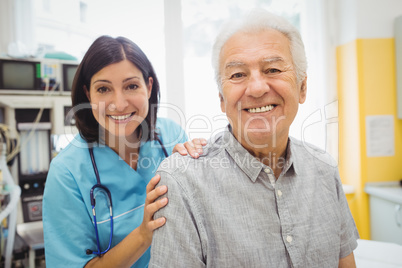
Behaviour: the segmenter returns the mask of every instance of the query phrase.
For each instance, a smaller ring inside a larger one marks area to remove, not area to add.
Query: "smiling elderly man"
[[[320,267],[355,267],[353,251],[357,246],[358,234],[345,197],[335,162],[327,155],[320,153],[315,154],[305,148],[301,142],[289,136],[289,129],[298,111],[298,105],[304,103],[306,96],[306,59],[303,45],[299,32],[284,19],[265,11],[255,10],[238,23],[231,22],[219,34],[214,46],[214,61],[218,85],[220,90],[221,108],[227,115],[229,122],[227,129],[219,136],[209,142],[204,154],[198,160],[176,154],[162,162],[158,172],[161,176],[161,184],[167,185],[169,204],[154,215],[158,218],[164,216],[167,220],[166,225],[155,231],[152,246],[150,267]]]

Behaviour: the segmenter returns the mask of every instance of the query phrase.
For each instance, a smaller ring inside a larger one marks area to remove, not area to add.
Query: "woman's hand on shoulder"
[[[202,138],[196,138],[191,141],[188,141],[184,143],[177,143],[173,149],[173,153],[178,152],[182,155],[184,156],[185,155],[190,154],[190,156],[194,158],[198,158],[203,152],[203,146],[207,146],[207,142],[206,139]]]
[[[160,180],[160,175],[155,175],[148,184],[146,188],[146,193],[147,193],[144,210],[144,216],[142,224],[140,226],[140,231],[146,239],[152,240],[152,234],[154,230],[164,225],[167,220],[163,217],[156,219],[153,218],[155,212],[164,207],[168,202],[167,197],[157,200],[161,196],[167,192],[167,186],[164,185],[156,187],[156,186]]]

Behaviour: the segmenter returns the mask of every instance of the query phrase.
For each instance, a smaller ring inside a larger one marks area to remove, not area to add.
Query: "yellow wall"
[[[365,182],[394,181],[402,180],[402,120],[397,119],[395,62],[394,41],[393,37],[386,39],[358,39],[337,48],[338,95],[339,101],[339,165],[340,173],[343,183],[354,185],[356,189],[355,195],[348,195],[348,201],[362,239],[370,239],[369,216],[369,207],[368,196],[364,191]],[[365,119],[371,115],[394,115],[395,121],[395,155],[388,157],[367,157],[366,150]]]

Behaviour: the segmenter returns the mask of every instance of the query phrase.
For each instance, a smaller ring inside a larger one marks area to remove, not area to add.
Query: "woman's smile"
[[[116,123],[128,123],[132,118],[135,114],[137,112],[132,112],[134,113],[130,113],[121,115],[106,115]]]

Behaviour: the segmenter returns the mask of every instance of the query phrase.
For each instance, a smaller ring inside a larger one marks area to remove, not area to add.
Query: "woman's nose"
[[[254,72],[256,73],[251,73],[249,79],[247,87],[246,94],[252,97],[256,98],[261,97],[270,90],[270,87],[268,83],[267,79],[264,75],[259,72]]]
[[[124,109],[128,106],[128,102],[125,95],[122,93],[116,92],[113,97],[113,101],[112,102],[109,106],[108,109],[111,111],[120,111],[118,112],[124,111]]]

